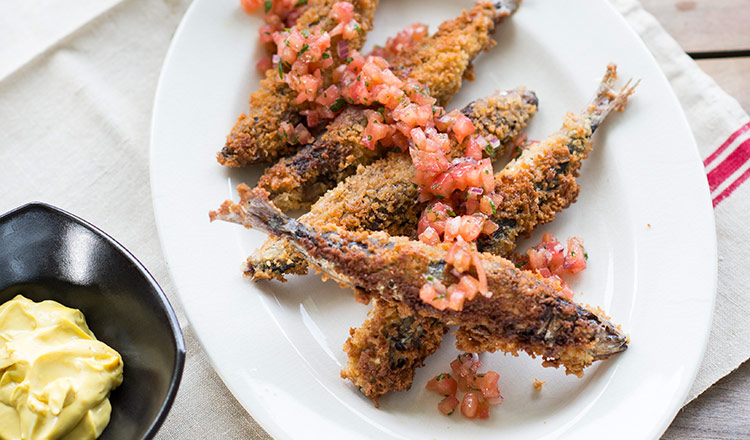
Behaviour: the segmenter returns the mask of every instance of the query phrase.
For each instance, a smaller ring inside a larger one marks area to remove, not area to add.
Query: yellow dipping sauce
[[[37,303],[20,295],[0,306],[0,438],[9,440],[74,439],[96,439],[109,423],[111,408],[109,397],[110,391],[120,385],[123,379],[123,362],[119,353],[97,339],[89,329],[81,312],[50,300]]]

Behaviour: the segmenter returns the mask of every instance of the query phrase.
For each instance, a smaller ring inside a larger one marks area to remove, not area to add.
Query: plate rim
[[[668,412],[673,415],[661,423],[653,426],[651,432],[655,435],[659,435],[667,429],[682,406],[700,369],[706,351],[713,319],[716,301],[718,280],[717,240],[714,213],[710,206],[707,181],[705,181],[703,198],[709,203],[701,210],[710,213],[711,234],[707,237],[711,253],[710,280],[710,295],[706,293],[707,298],[710,298],[710,311],[706,313],[708,320],[700,345],[700,361],[693,363],[690,367],[690,381],[681,394],[672,396]],[[155,130],[160,104],[160,93],[163,89],[162,84],[165,79],[166,69],[174,55],[176,44],[186,30],[191,16],[205,0],[196,0],[190,5],[176,30],[162,65],[154,98],[151,125],[149,157],[151,189],[152,194],[157,194],[158,177],[152,158],[157,146]],[[690,140],[690,152],[700,163],[700,154],[695,137],[689,124],[683,108],[666,76],[653,55],[640,36],[629,24],[625,18],[610,1],[604,2],[611,13],[639,44],[643,53],[656,67],[661,81],[668,86],[668,92],[679,110],[678,118]],[[287,432],[266,418],[256,418],[252,414],[263,413],[256,407],[252,411],[233,389],[236,384],[224,377],[223,370],[217,364],[217,360],[211,356],[201,335],[195,331],[196,336],[210,363],[234,397],[247,413],[268,432],[279,438],[286,438]],[[161,223],[156,221],[160,244],[166,260],[168,260]],[[178,282],[171,268],[168,274],[175,284],[178,299],[183,305],[182,296],[179,292]],[[155,217],[159,218],[159,208],[156,197],[152,197],[152,201]],[[187,308],[183,307],[187,318],[192,323],[194,318]]]

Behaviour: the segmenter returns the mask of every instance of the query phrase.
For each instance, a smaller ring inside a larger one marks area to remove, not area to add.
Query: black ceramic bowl
[[[151,439],[157,432],[172,405],[182,374],[185,356],[184,340],[175,315],[163,291],[141,263],[116,241],[89,223],[62,210],[43,203],[30,203],[0,216],[0,303],[4,303],[19,293],[35,301],[50,299],[83,312],[89,326],[97,337],[120,353],[124,361],[124,382],[111,393],[110,400],[113,408],[110,423],[99,439],[108,440]]]

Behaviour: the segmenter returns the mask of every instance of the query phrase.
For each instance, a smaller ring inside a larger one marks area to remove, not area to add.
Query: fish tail
[[[600,84],[599,88],[595,97],[587,108],[586,112],[591,122],[592,134],[612,111],[623,111],[630,95],[632,95],[636,87],[640,81],[634,83],[630,79],[619,91],[615,91],[615,86],[617,79],[616,64],[610,64]]]

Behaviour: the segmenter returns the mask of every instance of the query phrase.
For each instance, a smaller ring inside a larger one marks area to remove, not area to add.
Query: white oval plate
[[[498,371],[505,401],[487,421],[467,421],[459,415],[444,417],[435,409],[440,397],[423,389],[427,379],[444,370],[456,353],[451,335],[418,373],[411,391],[384,396],[378,410],[338,373],[347,360],[342,350],[349,328],[363,323],[368,308],[354,302],[351,293],[314,276],[298,277],[287,283],[252,283],[241,278],[240,265],[265,236],[234,225],[208,222],[208,212],[233,195],[238,182],[255,183],[262,169],[230,170],[217,164],[215,157],[238,114],[246,110],[247,98],[260,79],[253,66],[262,53],[255,34],[261,18],[244,15],[236,0],[195,0],[178,29],[165,62],[155,100],[151,144],[151,176],[155,213],[163,249],[186,314],[216,370],[242,405],[276,438],[309,438],[324,434],[336,438],[458,439],[463,438],[583,438],[605,434],[609,438],[653,438],[662,433],[683,403],[701,360],[710,325],[715,291],[715,238],[712,211],[705,177],[687,121],[666,79],[644,45],[608,3],[597,0],[572,2],[527,0],[516,15],[498,28],[495,36],[499,45],[476,60],[476,82],[467,82],[449,107],[454,108],[499,89],[525,85],[538,93],[541,109],[527,132],[534,140],[556,131],[566,110],[580,111],[593,94],[608,62],[618,63],[621,78],[635,77],[642,80],[625,112],[611,116],[595,136],[595,150],[583,168],[580,199],[523,245],[539,239],[540,232],[553,232],[559,237],[584,236],[590,267],[572,284],[578,301],[601,307],[632,337],[628,351],[589,369],[583,380],[565,376],[561,370],[542,368],[538,359],[490,354],[481,357],[486,368]],[[381,0],[369,47],[416,20],[435,26],[473,4],[468,0],[411,0],[404,2]],[[534,378],[546,381],[542,392],[533,391]]]

